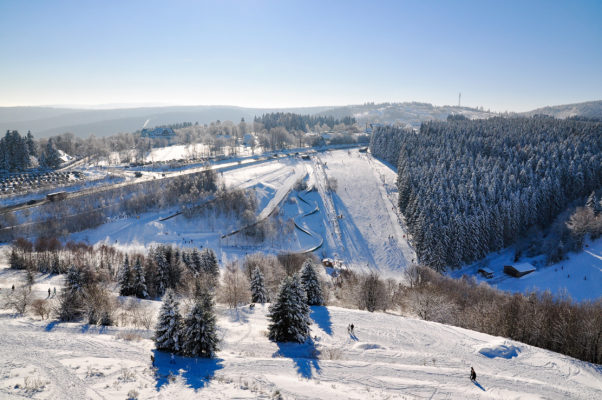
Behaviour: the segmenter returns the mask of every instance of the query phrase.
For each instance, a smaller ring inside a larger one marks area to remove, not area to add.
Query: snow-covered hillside
[[[316,399],[411,399],[415,398],[452,399],[484,398],[491,399],[595,399],[602,393],[602,372],[600,367],[519,343],[458,328],[382,313],[371,313],[334,307],[312,307],[312,344],[276,344],[267,339],[267,306],[258,306],[253,309],[246,307],[230,310],[218,306],[218,322],[221,345],[215,360],[176,357],[171,364],[169,354],[154,352],[151,331],[122,328],[102,328],[74,323],[57,323],[0,313],[0,397],[7,399],[30,397],[45,399],[123,399],[134,390],[140,399],[176,399],[209,398],[213,399],[254,398]],[[478,374],[475,384],[468,379],[471,365]],[[347,334],[348,323],[355,324],[355,335]],[[151,354],[155,357],[156,369],[151,366]]]
[[[319,207],[318,211],[299,222],[323,240],[323,246],[314,252],[319,256],[339,259],[349,267],[360,270],[379,270],[385,275],[400,276],[400,271],[415,258],[396,212],[397,194],[394,171],[382,163],[354,149],[317,153],[308,160],[295,157],[288,157],[246,166],[233,164],[232,169],[220,170],[220,176],[228,187],[252,189],[257,197],[259,208],[257,214],[261,220],[278,207],[284,220],[293,219],[306,212],[292,187],[303,178],[313,190],[304,196]],[[154,243],[172,243],[185,246],[208,246],[214,248],[222,261],[242,257],[246,254],[257,251],[273,253],[302,251],[315,245],[317,238],[310,238],[299,230],[253,246],[243,245],[235,236],[223,240],[221,236],[240,227],[240,221],[212,217],[189,220],[182,216],[160,221],[177,210],[164,210],[124,219],[116,219],[97,228],[72,235],[74,239],[95,243],[100,242],[142,250]],[[327,190],[328,180],[335,180],[339,183],[335,192]]]
[[[483,260],[465,268],[451,272],[451,276],[458,277],[466,273],[476,275],[478,280],[484,281],[500,289],[515,292],[523,292],[535,289],[542,291],[549,290],[555,294],[561,294],[566,291],[576,301],[589,300],[596,300],[602,296],[602,237],[594,241],[587,241],[586,246],[580,253],[568,253],[567,259],[552,265],[545,265],[545,261],[543,256],[521,259],[521,262],[531,262],[537,269],[533,272],[520,278],[511,277],[503,273],[504,265],[513,265],[515,250],[507,249],[499,253],[493,253]],[[489,280],[477,275],[477,270],[485,265],[494,272],[494,277]]]

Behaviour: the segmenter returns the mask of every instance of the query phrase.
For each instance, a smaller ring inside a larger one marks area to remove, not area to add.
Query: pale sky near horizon
[[[280,107],[357,104],[372,101],[423,101],[439,105],[456,104],[462,91],[462,104],[500,111],[525,111],[542,106],[602,99],[602,1],[511,0],[409,1],[284,1],[251,0],[191,1],[178,0],[80,1],[0,0],[0,55],[0,106],[33,105],[190,105],[213,104],[259,107]]]

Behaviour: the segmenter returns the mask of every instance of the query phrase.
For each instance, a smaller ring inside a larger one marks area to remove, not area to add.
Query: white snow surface
[[[552,265],[546,265],[543,256],[522,259],[518,263],[514,263],[514,249],[507,249],[498,253],[492,253],[485,259],[459,270],[450,272],[450,276],[459,277],[464,274],[474,274],[477,280],[484,281],[500,289],[513,292],[523,292],[533,290],[543,291],[548,290],[555,294],[560,295],[565,293],[570,295],[572,299],[579,301],[588,300],[598,300],[602,295],[602,237],[593,241],[588,239],[583,250],[577,253],[569,253],[566,259]],[[524,262],[528,262],[536,267],[535,271],[519,278],[515,278],[504,274],[503,269],[504,265],[516,265]],[[484,265],[494,272],[494,277],[486,280],[475,272]]]
[[[401,276],[400,271],[416,257],[408,243],[395,206],[397,202],[396,175],[393,169],[353,149],[318,153],[307,160],[296,157],[286,157],[249,165],[233,163],[232,167],[221,169],[220,176],[228,187],[252,189],[259,202],[258,218],[262,220],[276,210],[285,221],[295,218],[316,235],[312,238],[299,230],[281,234],[260,244],[243,243],[235,236],[221,240],[221,236],[240,227],[240,221],[221,217],[213,217],[190,219],[180,216],[164,221],[159,220],[172,214],[176,209],[151,212],[130,218],[114,220],[99,227],[72,235],[72,239],[83,240],[93,244],[100,242],[141,251],[155,243],[172,243],[184,246],[208,246],[215,249],[221,261],[244,257],[247,253],[258,252],[273,253],[303,251],[313,248],[323,237],[324,245],[314,252],[320,257],[331,257],[341,261],[348,267],[360,270],[378,270],[384,276]],[[299,215],[308,212],[310,207],[300,204],[293,184],[304,178],[309,187],[315,189],[302,196],[318,206],[318,212],[299,220]],[[339,182],[336,192],[328,192],[326,180],[334,178]]]
[[[214,361],[176,356],[172,365],[169,354],[155,352],[150,331],[115,327],[100,328],[79,323],[61,323],[0,313],[0,398],[7,399],[30,397],[41,399],[123,399],[134,389],[140,399],[182,399],[205,398],[211,399],[272,398],[278,393],[285,399],[519,399],[596,399],[602,392],[602,371],[600,367],[520,343],[459,328],[383,313],[372,313],[333,307],[312,307],[312,342],[305,344],[276,344],[267,339],[267,305],[258,305],[253,309],[242,307],[233,310],[218,306],[218,325],[221,344]],[[25,389],[25,381],[38,378],[43,386],[34,392]],[[469,375],[471,365],[477,371],[477,382],[470,382]],[[352,322],[355,326],[355,335],[348,334],[346,326]],[[137,340],[124,340],[125,334],[137,336]],[[155,370],[151,365],[151,354],[155,357]]]

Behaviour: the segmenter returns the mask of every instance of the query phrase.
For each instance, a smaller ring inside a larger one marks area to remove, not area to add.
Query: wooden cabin
[[[536,270],[536,269],[532,264],[528,263],[521,263],[513,265],[504,265],[504,273],[514,277],[521,277],[530,273]]]
[[[492,270],[486,267],[481,267],[483,268],[479,268],[477,272],[479,274],[483,277],[487,279],[489,279],[493,278],[494,274]]]

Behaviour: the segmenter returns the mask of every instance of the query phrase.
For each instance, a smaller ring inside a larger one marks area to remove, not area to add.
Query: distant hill
[[[435,106],[429,103],[409,102],[403,103],[382,103],[380,104],[368,103],[361,105],[354,105],[339,107],[324,111],[319,114],[330,115],[336,118],[341,118],[345,116],[354,116],[360,125],[368,123],[397,124],[411,126],[417,128],[423,121],[436,120],[445,120],[449,114],[462,114],[471,119],[484,118],[488,118],[497,114],[487,111],[467,107],[447,106]]]
[[[552,116],[558,118],[566,118],[576,116],[581,116],[589,118],[595,118],[602,119],[602,100],[592,101],[587,102],[554,106],[549,106],[537,109],[522,114],[530,116],[538,114],[542,114]]]
[[[188,122],[204,124],[219,120],[224,121],[228,120],[238,123],[242,117],[251,122],[255,115],[271,112],[282,111],[306,114],[313,114],[324,111],[331,107],[318,107],[275,109],[247,108],[231,106],[174,106],[172,107],[152,107],[109,109],[78,109],[43,107],[0,107],[0,133],[9,130],[17,130],[23,134],[30,129],[36,138],[46,137],[69,132],[81,137],[87,137],[91,135],[102,136],[108,136],[123,132],[133,132],[141,129],[148,119],[148,126],[165,125],[182,122]]]
[[[122,132],[133,132],[141,129],[148,120],[148,127],[185,122],[205,124],[218,120],[238,122],[242,118],[249,122],[257,115],[278,111],[305,114],[317,114],[340,118],[353,115],[361,126],[370,123],[396,124],[417,127],[424,121],[435,120],[445,120],[449,114],[462,114],[471,119],[488,118],[497,114],[489,111],[467,107],[447,106],[436,106],[428,103],[406,102],[403,103],[368,103],[361,105],[335,106],[295,108],[248,108],[232,106],[183,106],[95,109],[57,108],[51,107],[0,107],[0,133],[10,130],[17,130],[23,134],[30,129],[36,138],[46,137],[69,132],[81,137],[87,137],[93,134],[100,137],[112,135]],[[523,115],[545,114],[560,118],[575,116],[583,116],[591,118],[602,118],[602,101],[592,101],[583,103],[546,107],[520,114]]]

